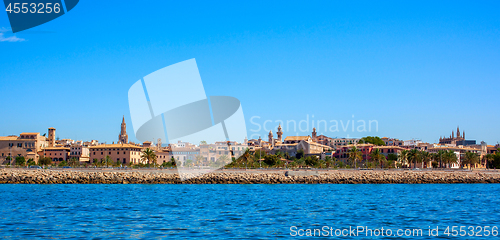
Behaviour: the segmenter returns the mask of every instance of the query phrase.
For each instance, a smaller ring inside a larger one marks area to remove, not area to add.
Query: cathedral
[[[465,140],[465,132],[464,132],[461,134],[458,126],[457,129],[456,135],[455,137],[453,130],[449,137],[440,137],[439,142],[439,144],[452,144],[457,145],[457,143],[460,143],[464,142]],[[461,144],[458,144],[459,145]]]
[[[126,132],[126,125],[125,120],[123,115],[123,117],[121,125],[121,130],[120,134],[118,138],[118,143],[127,144],[128,142],[128,134]]]

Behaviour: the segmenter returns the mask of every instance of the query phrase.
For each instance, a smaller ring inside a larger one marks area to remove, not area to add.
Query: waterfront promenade
[[[496,170],[476,170],[472,171],[460,170],[360,170],[285,170],[241,169],[237,170],[231,169],[221,170],[195,177],[189,176],[187,180],[181,181],[175,169],[87,169],[43,169],[45,170],[5,168],[0,170],[0,184],[131,184],[289,184],[312,183],[347,184],[380,184],[387,183],[414,184],[437,183],[500,183],[500,172]],[[197,171],[193,170],[191,174],[195,175]]]

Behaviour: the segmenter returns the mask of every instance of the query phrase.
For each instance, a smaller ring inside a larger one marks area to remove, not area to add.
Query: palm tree
[[[73,167],[74,167],[78,164],[78,160],[74,157],[69,160],[69,165]]]
[[[414,168],[416,168],[416,164],[419,160],[420,162],[420,154],[418,150],[417,149],[413,149],[409,151],[408,155],[408,159],[411,165],[412,161],[414,164]]]
[[[108,163],[111,163],[112,161],[111,157],[108,155],[107,155],[104,160],[106,165],[106,167],[108,167]]]
[[[492,154],[487,154],[483,157],[483,161],[487,169],[488,167],[489,169],[490,164],[494,159],[494,155]]]
[[[204,157],[200,154],[199,154],[195,156],[195,160],[196,166],[201,166],[204,159]]]
[[[432,157],[432,156],[429,152],[423,151],[422,152],[421,150],[420,155],[419,161],[423,163],[427,163],[431,161]],[[422,164],[422,169],[424,165],[425,164]]]
[[[398,159],[401,163],[401,166],[405,166],[406,164],[406,163],[408,156],[408,150],[403,150],[399,152]]]
[[[443,157],[444,163],[447,164],[448,168],[451,167],[451,164],[459,162],[457,156],[454,151],[450,150],[447,151],[445,151]]]
[[[375,148],[370,154],[371,161],[378,162],[380,167],[383,168],[383,164],[382,162],[385,158],[385,157],[381,152],[379,148]]]
[[[355,147],[357,146],[353,146],[349,151],[349,157],[350,161],[354,163],[354,168],[358,167],[356,165],[356,163],[357,161],[362,159],[362,153]]]
[[[155,167],[157,157],[153,150],[149,149],[151,148],[146,148],[142,153],[141,158],[142,160],[146,160],[149,166],[152,162]]]
[[[224,166],[229,163],[230,160],[228,156],[226,155],[222,155],[215,161],[217,162],[212,163],[212,167],[219,168],[223,167]]]
[[[245,162],[245,166],[247,167],[248,166],[248,162],[252,160],[253,158],[250,153],[250,150],[248,149],[247,148],[245,152],[244,152],[240,158],[241,160]]]
[[[446,151],[442,150],[439,150],[436,155],[437,159],[435,159],[439,161],[439,167],[442,168],[443,166],[443,161]]]
[[[466,152],[464,157],[464,161],[463,159],[462,164],[465,165],[465,164],[469,165],[469,169],[471,169],[473,165],[477,164],[479,162],[479,158],[478,154],[471,152]]]

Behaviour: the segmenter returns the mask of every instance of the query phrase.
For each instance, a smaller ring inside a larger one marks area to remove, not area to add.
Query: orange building
[[[92,163],[97,160],[100,161],[104,160],[108,156],[111,158],[113,162],[119,162],[123,164],[127,164],[131,163],[136,164],[142,162],[141,157],[141,152],[143,148],[142,147],[130,144],[103,144],[101,145],[93,146],[89,147],[90,156],[89,157]]]

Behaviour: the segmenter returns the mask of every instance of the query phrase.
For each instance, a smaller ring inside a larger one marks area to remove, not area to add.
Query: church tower
[[[274,142],[272,130],[271,129],[268,136],[269,138],[269,145],[273,147],[274,147]]]
[[[282,143],[282,133],[283,135],[282,129],[280,124],[278,128],[277,134],[278,140],[277,138],[278,142],[278,143]]]
[[[312,139],[315,143],[317,140],[316,138],[317,136],[316,128],[313,128],[312,137]]]
[[[54,147],[55,145],[55,139],[56,139],[55,135],[56,133],[56,129],[51,127],[51,128],[48,129],[48,135],[49,147]]]
[[[460,138],[461,137],[459,128],[457,125],[457,136],[456,134],[457,138]]]
[[[127,144],[128,142],[128,134],[126,132],[126,125],[125,120],[123,115],[123,117],[121,125],[121,131],[119,137],[118,143]]]

